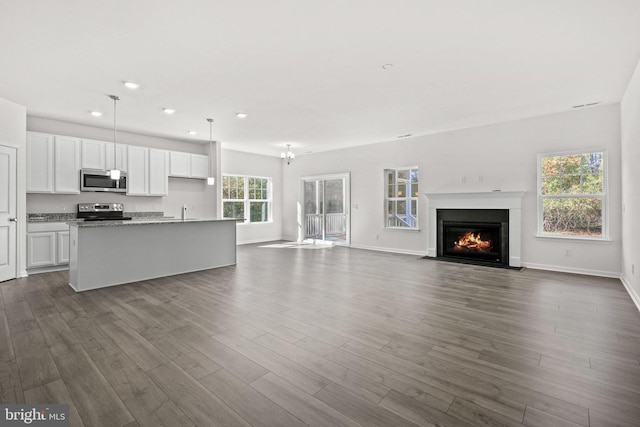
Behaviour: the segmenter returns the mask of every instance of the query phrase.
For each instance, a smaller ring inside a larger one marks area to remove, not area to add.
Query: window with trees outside
[[[417,166],[408,168],[385,169],[385,227],[391,228],[418,229],[418,202],[419,194],[418,187],[419,175]]]
[[[222,198],[223,210],[223,218],[241,219],[245,222],[252,223],[263,223],[271,221],[271,178],[231,175],[223,175],[223,194]]]
[[[583,238],[606,238],[606,204],[607,198],[606,175],[606,151],[592,151],[587,152],[555,154],[543,154],[538,156],[538,202],[539,234],[545,236]]]

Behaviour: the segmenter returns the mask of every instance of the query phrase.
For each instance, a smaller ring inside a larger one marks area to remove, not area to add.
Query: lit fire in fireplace
[[[487,251],[492,249],[492,244],[491,240],[482,240],[480,233],[467,232],[462,236],[460,236],[458,240],[454,243],[454,250],[473,250],[482,252]]]

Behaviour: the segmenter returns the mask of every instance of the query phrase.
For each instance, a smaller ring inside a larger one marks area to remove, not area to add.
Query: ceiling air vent
[[[597,105],[601,102],[599,101],[597,102],[587,103],[585,104],[575,105],[571,107],[574,109],[586,107],[595,106],[593,105]]]

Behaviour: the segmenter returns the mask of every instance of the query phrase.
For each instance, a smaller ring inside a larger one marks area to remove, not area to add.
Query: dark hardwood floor
[[[531,270],[517,271],[422,260],[409,256],[335,247],[316,249],[252,245],[238,247],[238,265],[76,294],[67,284],[67,272],[41,274],[0,284],[0,401],[4,403],[70,403],[71,426],[378,426],[640,426],[640,314],[618,280]]]

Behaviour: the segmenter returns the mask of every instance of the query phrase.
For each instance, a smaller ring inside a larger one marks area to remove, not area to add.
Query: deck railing
[[[342,235],[346,233],[346,214],[342,213],[333,213],[331,214],[307,214],[305,217],[305,238],[322,238],[322,225],[323,217],[326,217],[326,225],[325,236],[331,236]]]

